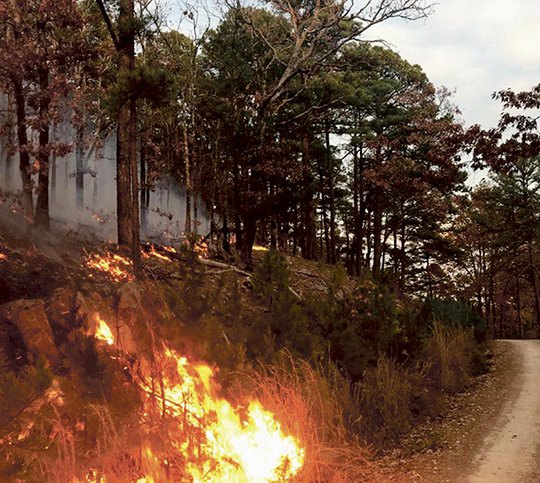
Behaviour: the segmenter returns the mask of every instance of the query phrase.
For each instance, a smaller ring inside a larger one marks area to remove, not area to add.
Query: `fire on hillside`
[[[305,451],[295,437],[286,434],[273,414],[265,409],[259,401],[251,400],[243,407],[235,407],[228,401],[218,395],[219,386],[214,379],[214,369],[203,363],[193,363],[171,348],[163,347],[162,353],[153,355],[159,364],[161,381],[157,385],[151,374],[141,373],[140,385],[145,394],[143,420],[156,411],[171,422],[174,429],[167,434],[177,455],[162,455],[149,445],[142,452],[142,458],[147,460],[143,467],[160,468],[168,474],[180,473],[194,482],[261,483],[280,481],[290,481],[304,465]],[[97,317],[97,327],[93,337],[109,345],[114,344],[113,332],[101,317]],[[106,479],[93,469],[87,473],[86,482],[105,483]],[[153,474],[142,474],[136,481],[148,483],[158,481],[160,476]]]
[[[86,260],[86,266],[93,270],[107,275],[114,281],[118,282],[125,281],[129,281],[133,280],[132,269],[132,261],[119,255],[106,252],[104,255],[94,254],[89,255]]]

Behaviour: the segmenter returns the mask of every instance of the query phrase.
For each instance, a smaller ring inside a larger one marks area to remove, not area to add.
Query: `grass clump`
[[[360,432],[377,445],[381,445],[389,441],[394,441],[411,427],[413,416],[411,405],[415,389],[413,385],[417,380],[411,371],[388,356],[382,355],[375,367],[369,369],[357,387],[359,394],[360,409],[362,416],[360,423]]]
[[[424,348],[424,356],[429,363],[427,373],[429,380],[436,390],[451,394],[460,391],[469,383],[472,370],[472,359],[475,346],[473,333],[471,329],[455,326],[446,327],[439,323],[434,323],[431,336],[426,340]]]
[[[299,440],[305,450],[305,464],[295,480],[300,483],[329,482],[372,481],[376,480],[376,469],[369,461],[370,454],[365,445],[361,445],[356,433],[357,423],[361,416],[355,394],[349,380],[330,362],[314,366],[304,361],[296,359],[287,352],[281,352],[277,361],[271,365],[260,365],[245,375],[242,387],[248,387],[267,409],[273,412],[283,428]]]

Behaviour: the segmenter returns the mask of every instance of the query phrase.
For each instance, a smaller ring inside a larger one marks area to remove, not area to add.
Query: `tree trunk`
[[[380,189],[379,187],[374,187],[375,192],[373,198],[374,203],[373,212],[373,261],[372,270],[375,277],[379,277],[381,270],[382,240],[382,207]]]
[[[32,168],[30,162],[30,158],[28,150],[27,128],[26,111],[22,80],[13,77],[12,82],[16,107],[17,125],[17,136],[19,148],[19,168],[21,177],[23,196],[23,204],[26,222],[28,228],[33,225],[34,221],[33,196],[33,191],[31,175]]]
[[[239,179],[240,175],[238,163],[234,160],[233,169],[233,191],[234,212],[235,234],[236,239],[235,246],[238,251],[242,250],[243,241],[242,234],[242,230],[240,212],[241,207],[240,198],[240,181]]]
[[[136,276],[140,275],[140,245],[138,197],[137,150],[136,101],[133,93],[129,99],[124,102],[119,109],[117,131],[117,214],[118,242],[120,246],[130,250]],[[120,0],[119,9],[118,64],[118,73],[119,79],[135,68],[135,37],[134,0]]]
[[[36,224],[47,230],[50,228],[49,207],[49,125],[48,114],[50,101],[48,92],[49,86],[49,71],[47,67],[39,68],[39,81],[41,98],[39,104],[39,116],[40,120],[39,139],[39,170],[36,209]]]
[[[84,206],[84,116],[81,115],[80,124],[77,128],[76,139],[76,206],[80,211]]]
[[[523,339],[523,326],[521,306],[521,296],[520,283],[519,279],[520,277],[519,272],[516,267],[515,274],[515,279],[516,281],[515,285],[516,295],[516,307],[518,323],[518,329],[519,337]]]
[[[362,156],[362,145],[359,150],[355,140],[353,140],[353,178],[352,182],[353,206],[353,217],[354,221],[353,232],[353,240],[351,246],[351,257],[352,275],[360,275],[362,247],[362,238],[360,218],[360,179],[359,181],[361,167],[359,158]]]
[[[133,263],[135,276],[140,278],[141,274],[140,229],[139,190],[138,175],[137,144],[137,128],[136,105],[136,99],[133,97],[130,101],[129,134],[130,138],[129,143],[130,175],[131,186],[130,195],[131,202],[130,211],[130,219],[132,235],[131,256]]]
[[[243,241],[242,240],[241,259],[250,269],[253,265],[252,254],[252,248],[255,240],[257,223],[256,224],[256,219],[252,214],[247,214],[244,218]]]
[[[372,271],[376,279],[380,276],[381,268],[382,242],[381,235],[382,237],[382,220],[383,216],[382,195],[382,187],[376,183],[373,186],[373,219],[372,223],[373,235],[373,260]],[[382,165],[382,149],[380,145],[378,145],[375,154],[375,163],[378,169],[380,169]]]
[[[329,122],[326,122],[325,129],[325,135],[327,170],[329,197],[329,208],[330,212],[329,229],[329,262],[332,264],[336,264],[337,260],[336,245],[336,212],[335,199],[334,176],[333,164],[330,141],[330,133]]]
[[[146,156],[145,141],[141,139],[140,144],[140,179],[139,183],[140,187],[141,226],[143,233],[147,230],[147,222],[148,212],[147,195],[148,195],[146,167]]]
[[[192,232],[191,211],[191,201],[192,193],[191,178],[190,159],[190,155],[188,135],[187,127],[184,123],[183,128],[183,146],[184,154],[185,176],[186,193],[185,216],[185,234],[188,235]]]
[[[315,259],[316,233],[316,209],[313,197],[313,182],[310,161],[310,140],[307,128],[304,133],[302,148],[303,173],[301,205],[300,213],[301,219],[301,231],[300,244],[302,257],[309,260]]]
[[[532,282],[534,292],[535,308],[535,315],[537,328],[537,332],[540,333],[540,298],[537,272],[536,268],[535,263],[534,251],[531,243],[528,243],[528,251]]]

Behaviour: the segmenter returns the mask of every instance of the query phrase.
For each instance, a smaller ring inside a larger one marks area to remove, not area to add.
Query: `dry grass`
[[[381,445],[394,440],[410,428],[412,421],[411,407],[410,402],[412,398],[414,375],[411,371],[398,364],[387,356],[381,356],[376,367],[368,371],[358,387],[361,410],[364,417],[361,421],[360,430],[369,440]]]
[[[472,330],[454,326],[449,327],[436,323],[433,328],[431,336],[427,339],[424,350],[425,356],[429,364],[428,371],[428,377],[436,389],[448,394],[456,393],[465,387],[469,381],[472,368],[472,355],[474,351],[475,344]]]
[[[77,429],[72,426],[55,410],[54,428],[55,434],[55,454],[42,457],[39,462],[43,480],[52,483],[60,483],[86,481],[102,481],[106,478],[107,483],[120,483],[136,481],[141,473],[143,462],[141,456],[141,452],[133,433],[129,434],[125,431],[119,431],[109,408],[105,405],[91,405],[93,416],[98,422],[98,434],[93,447],[89,448],[82,444],[77,435]],[[90,452],[91,458],[88,458]]]
[[[412,368],[400,365],[386,356],[381,356],[376,367],[369,369],[358,387],[361,413],[363,417],[360,421],[360,434],[381,448],[396,443],[401,435],[410,429],[416,417],[434,416],[441,411],[445,395],[455,393],[465,388],[470,380],[472,369],[472,361],[475,345],[472,329],[467,329],[460,327],[448,327],[435,323],[431,334],[425,341],[423,353]]]
[[[368,459],[370,454],[366,447],[362,447],[352,433],[351,428],[360,417],[357,403],[351,391],[351,385],[339,372],[335,366],[329,364],[326,368],[319,367],[315,369],[305,362],[295,360],[288,354],[283,354],[279,362],[269,367],[261,366],[252,374],[248,376],[255,394],[266,408],[275,413],[283,428],[297,438],[305,449],[305,464],[295,481],[302,482],[327,482],[336,483],[358,481],[382,481],[377,476],[373,465]]]

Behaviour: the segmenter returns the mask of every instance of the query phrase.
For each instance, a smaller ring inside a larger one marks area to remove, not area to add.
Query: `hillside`
[[[444,395],[461,390],[477,367],[472,329],[437,326],[430,330],[428,320],[415,342],[405,316],[414,310],[414,301],[397,301],[390,292],[369,279],[352,279],[337,267],[274,254],[260,247],[254,251],[255,269],[251,274],[228,262],[209,259],[207,245],[173,247],[146,245],[142,246],[143,280],[133,280],[130,263],[112,246],[71,231],[35,234],[31,240],[15,228],[14,218],[3,221],[0,249],[2,360],[1,398],[6,408],[0,427],[3,478],[48,481],[275,481],[354,481],[383,479],[373,458],[374,450],[394,447],[417,421],[442,411]],[[417,351],[400,359],[390,354],[398,348]],[[450,351],[444,364],[440,351]],[[262,454],[269,464],[260,469]]]

